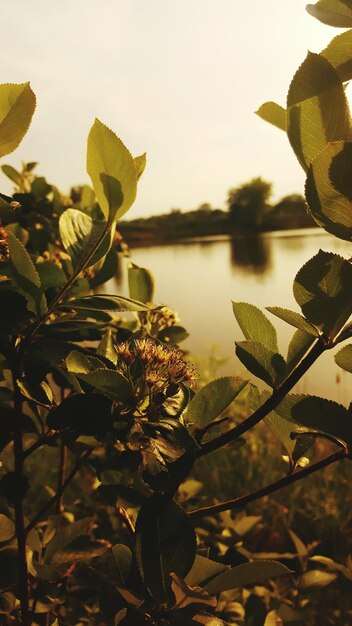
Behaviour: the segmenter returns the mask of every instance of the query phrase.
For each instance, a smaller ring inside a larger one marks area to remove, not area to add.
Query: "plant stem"
[[[225,511],[244,507],[247,504],[270,494],[298,481],[319,470],[333,463],[351,456],[348,450],[343,449],[313,464],[293,473],[289,474],[277,481],[267,486],[249,494],[221,503],[197,509],[189,512],[189,517],[196,519],[204,516],[211,515]]]
[[[57,514],[61,514],[64,510],[63,499],[64,493],[62,490],[62,486],[65,482],[65,478],[67,465],[67,447],[64,441],[61,439],[60,444],[59,463],[58,474],[57,493],[56,510]]]
[[[242,422],[219,436],[203,444],[197,452],[195,457],[199,458],[223,446],[239,437],[252,428],[266,417],[285,397],[311,366],[325,350],[330,349],[333,345],[326,344],[321,337],[319,338],[293,372],[288,377],[256,411]]]
[[[22,399],[21,392],[17,383],[18,374],[17,355],[13,355],[12,375],[14,392],[14,414],[13,429],[14,451],[14,466],[17,483],[19,487],[16,494],[14,494],[16,536],[18,547],[18,591],[21,609],[21,620],[23,626],[29,626],[29,604],[28,573],[26,544],[26,534],[24,522],[23,499],[24,495],[22,490],[23,484],[23,446],[21,416],[22,414]]]
[[[77,460],[75,465],[53,497],[49,499],[39,512],[34,517],[25,530],[27,534],[41,519],[46,512],[57,502],[59,498],[64,492],[67,487],[76,475],[86,459],[88,458],[92,451],[92,448],[84,452]]]

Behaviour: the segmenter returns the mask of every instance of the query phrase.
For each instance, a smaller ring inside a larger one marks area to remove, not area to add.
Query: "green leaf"
[[[352,413],[342,405],[336,402],[323,398],[312,396],[289,394],[281,404],[276,408],[276,412],[284,418],[311,430],[325,433],[339,441],[352,445]]]
[[[107,564],[108,567],[104,569],[112,583],[116,586],[122,587],[126,587],[127,582],[132,566],[132,554],[130,549],[125,544],[115,544],[112,549],[112,554],[108,557]]]
[[[335,356],[335,361],[339,367],[340,366],[343,369],[351,373],[352,373],[352,344],[351,344],[344,346]]]
[[[336,335],[351,315],[352,311],[352,293],[351,289],[352,277],[352,265],[347,261],[338,255],[321,251],[313,257],[300,269],[295,278],[293,289],[295,298],[302,310],[304,316],[313,324],[321,328],[322,332],[331,339]]]
[[[145,169],[147,161],[146,154],[147,153],[143,153],[143,154],[134,158],[134,161],[136,169],[137,176],[137,180],[139,180]]]
[[[195,560],[191,569],[185,578],[185,582],[191,587],[200,585],[206,581],[208,582],[216,576],[225,571],[229,569],[229,566],[219,563],[197,554]]]
[[[117,354],[115,349],[114,336],[110,328],[103,336],[97,348],[97,354],[102,356],[109,360],[115,365],[117,364]]]
[[[338,74],[326,59],[318,54],[308,53],[307,57],[296,73],[291,83],[287,98],[287,131],[290,142],[295,153],[304,170],[307,170],[314,159],[329,142],[348,138],[350,130],[348,106],[343,87]]]
[[[94,518],[88,517],[90,518],[85,518],[61,527],[58,527],[52,540],[47,544],[44,560],[44,564],[49,564],[53,561],[56,554],[62,551],[77,538],[89,534],[91,530]]]
[[[66,275],[63,270],[54,263],[50,261],[43,261],[45,262],[35,264],[36,269],[38,273],[43,289],[54,288],[56,289],[62,287],[67,281]]]
[[[174,573],[182,579],[187,575],[193,564],[196,552],[196,539],[192,524],[185,512],[170,498],[159,494],[153,494],[141,507],[136,524],[136,542],[135,547],[138,566],[145,585],[152,597],[166,604],[171,586],[170,573]]]
[[[5,164],[1,166],[1,169],[6,176],[17,185],[19,186],[22,184],[23,178],[22,180],[22,175],[13,167],[10,165]]]
[[[155,279],[153,274],[148,270],[129,262],[128,269],[128,280],[130,297],[135,300],[145,303],[149,303],[153,302],[155,287]]]
[[[185,419],[190,422],[200,425],[204,425],[216,419],[224,410],[228,408],[242,390],[246,385],[248,381],[235,377],[223,377],[210,382],[204,386],[192,399],[187,408],[185,415]]]
[[[342,82],[349,81],[352,77],[352,58],[351,54],[352,38],[352,29],[336,36],[320,54],[325,57],[338,73]],[[351,19],[352,17],[352,10],[351,12]],[[351,26],[352,24],[352,18],[351,20]]]
[[[80,434],[89,435],[103,434],[110,431],[112,427],[112,402],[106,397],[98,393],[88,393],[86,394],[75,394],[68,397],[58,406],[50,410],[47,416],[47,427],[57,430],[64,430],[68,428],[72,428]]]
[[[270,123],[280,129],[286,132],[286,113],[285,109],[276,103],[271,101],[269,101],[260,106],[260,108],[255,113],[264,120]]]
[[[269,350],[260,343],[247,341],[242,342],[236,342],[236,355],[247,369],[253,374],[271,386],[276,388],[284,380],[286,371],[286,364],[284,358],[278,353]]]
[[[90,310],[95,311],[102,311],[115,313],[126,312],[145,311],[150,310],[150,307],[141,302],[120,296],[114,295],[97,294],[93,296],[84,296],[80,298],[71,299],[65,304],[61,305],[61,308],[67,308],[79,311],[80,309],[88,311]]]
[[[352,142],[330,142],[314,160],[309,169],[305,187],[305,193],[310,212],[317,223],[327,231],[344,240],[352,241],[352,186],[351,182],[352,170]]]
[[[306,572],[300,577],[299,582],[300,587],[304,589],[313,588],[323,588],[335,581],[337,577],[336,573],[329,572],[318,570],[312,570],[307,572]]]
[[[292,460],[293,451],[295,447],[295,442],[290,436],[292,432],[294,432],[295,428],[293,424],[279,416],[276,411],[271,411],[264,419],[264,421],[272,430],[281,442],[283,445],[290,459]]]
[[[111,246],[114,233],[114,229],[109,230],[104,237],[107,222],[99,221],[95,221],[88,215],[76,209],[68,208],[61,216],[59,220],[59,230],[62,243],[65,249],[71,257],[74,268],[81,266],[90,267],[96,263],[107,254]],[[99,241],[101,242],[91,259],[90,256],[92,251]]]
[[[112,278],[116,276],[118,269],[119,264],[118,257],[116,250],[112,248],[107,253],[102,266],[96,273],[93,277],[89,279],[90,288],[95,289],[99,286],[105,283]]]
[[[125,214],[135,200],[137,187],[137,171],[133,157],[118,137],[110,129],[97,119],[96,119],[89,133],[87,151],[87,171],[92,181],[93,187],[99,204],[106,220],[110,223]],[[140,162],[137,163],[140,168]]]
[[[29,82],[20,84],[0,84],[0,157],[13,152],[21,142],[28,129],[35,109],[36,103],[35,95],[30,87]]]
[[[47,304],[39,276],[33,263],[27,251],[23,245],[13,234],[9,232],[7,241],[9,246],[9,259],[1,263],[1,273],[9,277],[18,290],[27,300],[27,308],[31,311],[38,317],[45,314],[47,310]]]
[[[91,385],[95,389],[113,400],[123,402],[130,401],[133,397],[134,393],[133,388],[128,379],[118,372],[116,371],[104,369],[97,369],[88,373],[76,373],[77,377]]]
[[[317,337],[319,334],[318,330],[311,324],[302,316],[298,313],[281,307],[266,307],[267,310],[274,315],[279,318],[298,329],[305,332]]]
[[[176,325],[162,329],[158,334],[157,337],[158,340],[171,345],[177,345],[189,337],[189,334],[184,327]]]
[[[68,371],[72,373],[77,374],[83,373],[83,374],[91,372],[99,368],[107,369],[103,361],[92,355],[87,355],[77,350],[73,350],[66,358],[66,364]]]
[[[286,375],[288,376],[295,368],[306,354],[308,350],[312,345],[315,339],[312,335],[306,332],[301,330],[297,330],[294,334],[289,344],[287,358],[287,366]]]
[[[232,302],[234,315],[246,339],[249,341],[261,343],[264,347],[273,352],[278,352],[277,336],[275,328],[262,311],[252,304],[236,302]]]
[[[211,596],[204,590],[199,587],[191,587],[183,580],[173,573],[169,573],[173,583],[171,584],[172,590],[178,610],[184,608],[189,605],[200,604],[203,606],[208,605],[214,607],[218,606],[216,598]]]
[[[274,561],[256,561],[242,564],[220,574],[203,588],[211,594],[216,594],[230,589],[244,587],[248,585],[257,584],[265,581],[265,580],[291,574],[294,573],[281,563]]]
[[[0,542],[5,542],[10,540],[15,534],[15,525],[13,521],[9,518],[3,514],[0,514]]]
[[[306,8],[307,12],[314,17],[325,24],[337,27],[347,28],[352,26],[352,7],[351,0],[320,0],[314,5],[309,3]]]

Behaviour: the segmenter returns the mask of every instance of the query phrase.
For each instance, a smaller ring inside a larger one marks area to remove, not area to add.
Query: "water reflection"
[[[230,258],[232,270],[236,270],[237,273],[239,267],[245,271],[251,273],[262,274],[268,271],[271,267],[272,262],[271,253],[271,248],[269,239],[258,236],[253,236],[249,237],[243,237],[229,240],[230,250]]]

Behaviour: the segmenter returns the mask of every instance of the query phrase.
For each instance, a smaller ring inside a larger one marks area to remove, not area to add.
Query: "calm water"
[[[293,279],[299,268],[320,249],[335,252],[348,257],[351,251],[351,245],[324,233],[319,229],[298,231],[288,231],[265,235],[261,237],[230,240],[226,237],[206,238],[170,245],[139,248],[132,251],[132,262],[152,270],[156,278],[156,302],[166,304],[178,311],[182,323],[191,334],[181,346],[200,357],[208,357],[215,348],[220,355],[228,357],[226,363],[221,367],[219,374],[247,375],[234,353],[234,341],[244,339],[232,312],[231,300],[249,302],[261,308],[274,305],[299,310],[295,302],[292,291]],[[330,352],[322,357],[296,387],[296,392],[317,394],[332,398],[348,404],[352,395],[349,391],[352,375],[337,368]],[[278,332],[281,351],[285,354],[294,329],[268,313],[269,318],[274,322]],[[121,275],[108,286],[109,291],[127,295],[127,259],[122,260]]]

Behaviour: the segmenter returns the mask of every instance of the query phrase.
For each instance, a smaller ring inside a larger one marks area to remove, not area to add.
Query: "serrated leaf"
[[[77,310],[94,311],[102,311],[115,313],[126,312],[145,311],[150,310],[150,307],[141,302],[120,296],[114,295],[103,295],[97,294],[93,296],[84,296],[80,298],[71,299],[60,307],[63,308],[68,308]]]
[[[106,222],[100,221],[95,221],[88,215],[76,209],[69,208],[60,216],[59,223],[59,230],[62,243],[65,249],[71,257],[74,269],[80,266],[90,267],[95,264],[107,254],[111,246],[114,233],[113,227],[103,236],[107,227]],[[92,250],[101,240],[101,242],[91,259],[90,257]]]
[[[147,153],[143,153],[143,154],[136,157],[134,157],[134,161],[136,169],[137,179],[138,181],[145,169],[147,161],[146,154]]]
[[[200,425],[204,425],[212,421],[222,413],[226,409],[227,409],[234,400],[246,385],[248,382],[237,377],[224,377],[214,380],[206,385],[193,397],[186,410],[185,418],[188,422],[192,422]]]
[[[144,583],[152,597],[163,603],[166,602],[171,586],[170,573],[173,572],[182,579],[188,574],[194,562],[196,551],[196,539],[192,524],[187,515],[175,502],[168,497],[157,494],[153,494],[141,507],[136,524],[136,540],[135,547],[138,566]]]
[[[270,123],[280,129],[286,132],[286,113],[285,109],[276,103],[271,101],[269,101],[260,106],[256,113],[260,117],[265,121]]]
[[[135,300],[145,303],[149,303],[153,302],[155,287],[155,278],[151,271],[129,262],[128,269],[128,280],[130,297]]]
[[[286,374],[287,376],[292,372],[302,359],[305,355],[316,339],[313,335],[301,330],[297,330],[293,335],[288,347],[287,360],[287,367]]]
[[[352,7],[351,0],[320,0],[314,5],[309,3],[306,8],[307,12],[314,17],[325,24],[337,27],[347,28],[352,26]]]
[[[351,344],[344,346],[335,356],[335,361],[339,367],[351,373],[352,373],[352,344]]]
[[[54,263],[50,261],[45,261],[41,263],[37,263],[36,268],[39,275],[42,286],[44,290],[51,288],[55,288],[56,289],[62,287],[67,281],[66,275],[63,270]]]
[[[241,588],[249,585],[261,583],[268,579],[274,578],[294,573],[281,563],[274,561],[269,561],[261,560],[242,564],[220,574],[203,588],[211,594],[216,594],[234,588]]]
[[[350,288],[352,281],[352,265],[347,261],[338,255],[320,250],[317,255],[313,257],[300,269],[295,278],[293,289],[295,298],[302,310],[304,316],[314,325],[319,327],[329,338],[333,338],[340,330],[352,313],[352,292]]]
[[[191,587],[197,586],[213,578],[223,572],[229,569],[229,566],[219,563],[197,554],[195,560],[191,569],[185,578],[185,582]]]
[[[295,426],[290,422],[280,417],[276,411],[272,411],[264,418],[264,422],[271,428],[283,445],[290,459],[292,459],[293,451],[295,447],[295,441],[290,437],[291,433],[295,430]]]
[[[287,133],[293,149],[304,170],[307,170],[314,159],[329,142],[348,138],[350,130],[348,105],[341,81],[336,71],[324,57],[313,53],[309,54],[296,73],[291,83],[287,98]]]
[[[309,169],[305,186],[305,195],[309,207],[309,211],[317,223],[327,231],[344,240],[352,241],[352,186],[351,182],[352,170],[352,143],[340,141],[329,143],[314,160]]]
[[[278,353],[269,350],[260,343],[245,341],[243,342],[236,342],[236,355],[247,369],[253,374],[268,384],[269,386],[276,387],[284,380],[286,371],[286,364],[284,358]]]
[[[93,371],[100,368],[107,369],[102,361],[95,356],[87,355],[77,350],[73,350],[66,358],[66,362],[67,370],[72,373],[77,374],[85,374]]]
[[[349,81],[352,77],[352,58],[351,54],[352,38],[352,29],[336,36],[320,54],[325,57],[338,73],[342,82]],[[352,25],[352,10],[351,12],[351,27]]]
[[[104,369],[97,369],[88,373],[77,373],[77,377],[92,386],[96,390],[113,400],[123,402],[130,401],[133,397],[134,392],[130,381],[117,371]]]
[[[137,171],[133,157],[119,138],[103,123],[96,119],[89,133],[87,149],[87,171],[92,181],[93,187],[99,204],[106,220],[110,223],[125,214],[135,200],[137,187]]]
[[[319,334],[318,330],[311,324],[302,316],[298,313],[281,307],[277,307],[266,307],[267,310],[274,315],[279,318],[298,329],[305,332],[317,337]]]
[[[98,345],[97,350],[97,354],[102,356],[106,358],[110,361],[115,365],[117,364],[117,354],[115,348],[114,340],[114,336],[110,328],[102,337],[102,338]]]
[[[9,231],[7,240],[9,247],[9,259],[1,263],[1,274],[9,277],[20,293],[26,298],[27,304],[27,308],[31,311],[38,317],[45,314],[47,310],[47,304],[39,276],[33,263],[27,251],[21,242]]]
[[[13,152],[21,142],[28,129],[35,109],[36,103],[35,95],[30,87],[29,82],[20,84],[0,84],[0,157]]]
[[[252,304],[239,302],[232,302],[233,311],[237,321],[245,337],[248,341],[261,343],[267,350],[274,352],[278,352],[277,335],[276,331],[273,325],[261,310]]]

